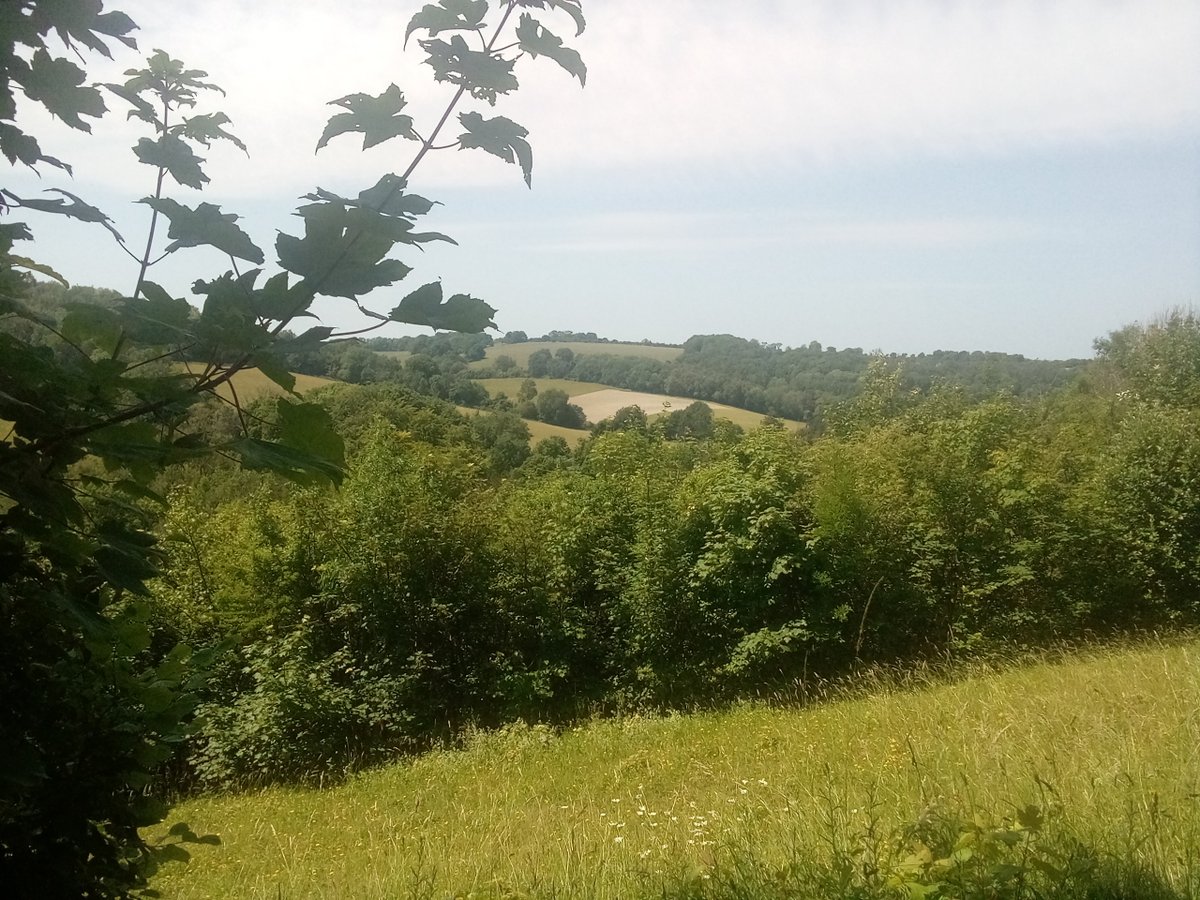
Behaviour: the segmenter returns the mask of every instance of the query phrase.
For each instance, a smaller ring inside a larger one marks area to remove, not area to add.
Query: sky
[[[405,281],[369,295],[367,305],[384,312],[422,283],[441,278],[447,293],[471,293],[495,305],[500,331],[588,330],[615,339],[680,343],[692,334],[727,333],[790,346],[809,344],[911,353],[940,349],[1001,351],[1043,358],[1088,357],[1095,338],[1178,305],[1200,305],[1200,2],[1173,0],[583,0],[588,29],[578,38],[564,13],[538,13],[588,64],[586,88],[547,58],[520,60],[518,93],[462,108],[508,116],[528,128],[535,158],[532,191],[516,168],[479,151],[431,153],[411,178],[411,190],[442,203],[420,225],[458,240],[402,259],[415,268]],[[139,54],[114,44],[114,63],[89,59],[89,81],[117,81],[156,47],[207,73],[228,93],[203,97],[197,112],[225,111],[250,153],[214,144],[204,193],[171,186],[167,194],[182,203],[217,202],[270,253],[277,231],[302,234],[296,198],[318,186],[350,195],[407,166],[418,145],[396,140],[364,152],[350,136],[313,153],[335,98],[400,85],[422,132],[438,117],[454,91],[434,81],[415,39],[403,48],[405,24],[422,3],[403,0],[123,0],[105,3],[138,21]],[[132,202],[153,192],[153,170],[137,162],[128,147],[145,134],[113,101],[112,112],[83,136],[25,106],[19,119],[49,153],[74,164],[74,177],[9,169],[0,182],[19,195],[62,186],[106,211],[133,246],[143,244],[150,211]],[[37,244],[20,248],[75,282],[131,290],[137,270],[99,227],[30,213]],[[229,267],[214,250],[182,251],[152,270],[152,278],[179,295]],[[349,301],[330,300],[318,308],[324,322],[343,328],[358,321]],[[393,325],[380,334],[416,333]]]

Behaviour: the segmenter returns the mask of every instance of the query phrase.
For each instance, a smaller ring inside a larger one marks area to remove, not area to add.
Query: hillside
[[[902,388],[922,392],[946,388],[960,390],[974,400],[1004,392],[1023,397],[1041,396],[1071,384],[1087,369],[1085,360],[1038,360],[1005,353],[946,351],[910,355],[882,352],[866,353],[860,348],[823,347],[818,341],[796,348],[720,334],[692,336],[680,348],[618,343],[533,341],[474,348],[474,354],[487,353],[469,363],[468,371],[486,375],[520,375],[599,383],[613,388],[699,400],[764,415],[804,422],[819,421],[830,408],[857,397],[863,377],[873,363],[900,373]]]
[[[232,399],[233,392],[243,403],[261,395],[284,396],[286,393],[280,386],[256,369],[245,369],[235,374],[232,380],[232,391],[225,385],[217,390],[226,399]],[[303,394],[314,389],[337,383],[335,379],[324,377],[295,373],[296,382],[295,389],[298,393]]]
[[[598,356],[603,355],[662,361],[676,360],[683,352],[682,347],[675,347],[635,343],[564,341],[544,341],[539,340],[519,343],[497,343],[487,348],[485,358],[471,363],[469,367],[476,370],[491,367],[499,356],[508,356],[522,369],[528,368],[531,355],[544,350],[553,355],[563,350],[569,351],[575,356]]]
[[[973,847],[987,866],[1037,861],[1045,896],[1084,896],[1124,897],[1171,898],[1200,886],[1200,841],[1194,816],[1195,788],[1200,782],[1200,645],[1190,643],[1085,654],[916,688],[877,678],[868,694],[801,709],[750,705],[719,713],[594,723],[559,734],[526,725],[474,736],[465,750],[442,751],[353,778],[342,786],[322,790],[278,789],[185,802],[172,813],[200,833],[219,832],[222,847],[197,846],[189,867],[173,865],[153,885],[169,898],[294,897],[356,898],[473,896],[494,897],[770,897],[903,896],[885,885],[888,877],[930,882],[929,860],[950,850],[938,838]],[[961,877],[984,868],[964,856]],[[1065,877],[1064,853],[1074,860],[1073,883]],[[871,858],[880,873],[872,885],[865,863]]]

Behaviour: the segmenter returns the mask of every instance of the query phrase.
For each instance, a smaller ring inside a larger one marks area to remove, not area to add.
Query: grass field
[[[235,374],[232,380],[234,390],[241,401],[245,402],[264,394],[272,396],[284,396],[286,392],[257,369],[244,369]],[[340,383],[333,379],[296,373],[296,391],[302,394],[310,390],[327,385]],[[226,399],[232,399],[232,393],[226,385],[217,390]]]
[[[532,447],[543,439],[556,436],[561,437],[572,447],[580,443],[590,435],[590,430],[573,429],[534,420],[524,420],[530,431],[530,443]]]
[[[323,789],[275,788],[245,795],[192,800],[178,806],[171,817],[222,837],[222,847],[197,846],[189,865],[169,864],[153,886],[173,898],[694,897],[918,897],[921,893],[888,887],[887,879],[920,879],[943,851],[934,839],[947,816],[959,823],[952,877],[1004,857],[985,873],[1000,878],[1037,866],[1044,883],[1070,885],[1085,875],[1107,887],[1089,897],[1182,898],[1200,890],[1200,643],[1111,650],[912,688],[879,681],[871,692],[801,709],[748,705],[717,713],[600,721],[559,734],[534,726],[478,735],[464,750],[436,752]],[[1040,832],[1012,824],[1028,803],[1048,817]],[[947,891],[927,897],[1013,897],[1030,895]]]
[[[543,349],[553,353],[560,349],[570,349],[575,355],[610,355],[669,361],[678,358],[683,352],[682,347],[671,347],[630,343],[611,343],[531,341],[517,344],[497,343],[487,349],[485,359],[470,363],[469,368],[477,369],[489,367],[499,355],[508,355],[522,368],[527,367],[530,355]]]

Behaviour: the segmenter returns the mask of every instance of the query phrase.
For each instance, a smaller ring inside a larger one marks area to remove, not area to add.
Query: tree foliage
[[[288,358],[344,336],[319,324],[297,335],[291,330],[321,295],[350,301],[373,329],[391,321],[466,332],[492,327],[493,307],[466,292],[445,296],[439,281],[416,289],[386,313],[370,310],[363,300],[373,290],[402,280],[410,270],[393,252],[448,237],[414,227],[434,204],[409,190],[409,180],[464,96],[489,101],[516,88],[517,51],[498,42],[520,3],[444,0],[434,8],[449,16],[469,7],[471,28],[490,29],[482,51],[432,37],[422,42],[436,77],[458,86],[439,122],[420,136],[399,89],[341,97],[317,148],[344,134],[362,134],[365,148],[399,137],[419,144],[409,165],[346,198],[317,187],[298,209],[303,235],[278,235],[273,274],[264,269],[268,256],[238,224],[238,217],[207,201],[192,208],[166,195],[169,183],[198,190],[210,185],[203,155],[220,142],[246,151],[224,112],[197,112],[201,100],[223,92],[204,73],[156,50],[121,83],[89,86],[85,69],[53,47],[53,36],[85,64],[85,50],[111,56],[111,39],[136,49],[131,19],[96,0],[15,0],[0,6],[0,150],[11,163],[70,171],[17,122],[17,91],[74,129],[88,131],[113,97],[151,132],[131,149],[153,173],[153,192],[141,201],[151,213],[143,250],[134,250],[102,211],[60,187],[41,198],[0,189],[2,211],[65,217],[103,226],[139,270],[131,294],[45,309],[29,271],[65,282],[49,264],[14,251],[34,236],[28,224],[6,217],[0,228],[0,415],[7,433],[0,447],[0,631],[8,649],[0,692],[0,866],[8,884],[40,885],[47,896],[126,896],[157,858],[186,858],[179,840],[200,840],[183,826],[164,847],[148,848],[137,830],[161,817],[151,778],[191,733],[200,673],[212,660],[185,643],[161,645],[170,630],[150,634],[152,611],[143,601],[165,551],[155,541],[154,520],[168,500],[157,490],[165,467],[215,456],[316,489],[344,480],[344,446],[325,407],[299,399]],[[199,309],[148,279],[151,268],[166,256],[202,245],[229,257],[232,269],[196,280]],[[244,406],[236,397],[234,375],[255,366],[288,395],[270,405]],[[254,613],[230,599],[211,615],[248,637],[273,607]],[[196,410],[204,401],[230,404],[235,416],[219,429],[195,430]],[[546,29],[520,19],[542,55],[575,64]],[[435,31],[446,24],[425,8],[409,29]],[[533,165],[527,144],[517,151],[527,182]],[[550,5],[564,10],[581,30],[579,3]],[[165,247],[157,233],[160,218],[168,221]],[[228,569],[249,579],[255,567]],[[237,259],[258,267],[241,272]]]

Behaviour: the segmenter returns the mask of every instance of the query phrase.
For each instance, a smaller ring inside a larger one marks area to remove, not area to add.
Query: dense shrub
[[[887,365],[875,361],[855,402],[831,413],[829,434],[812,441],[771,425],[748,434],[681,435],[632,414],[622,428],[601,428],[574,454],[560,442],[527,455],[511,416],[467,420],[391,387],[345,388],[327,393],[334,419],[346,421],[353,451],[350,476],[341,491],[259,491],[204,507],[204,480],[177,500],[164,533],[172,561],[157,593],[160,618],[188,640],[237,646],[217,681],[195,759],[207,781],[228,783],[323,774],[457,733],[466,725],[565,720],[600,709],[677,706],[775,688],[810,675],[831,676],[868,662],[894,663],[1084,638],[1123,630],[1194,625],[1200,617],[1200,429],[1196,411],[1087,384],[1032,402],[1001,394],[979,403],[950,388],[915,395]]]

